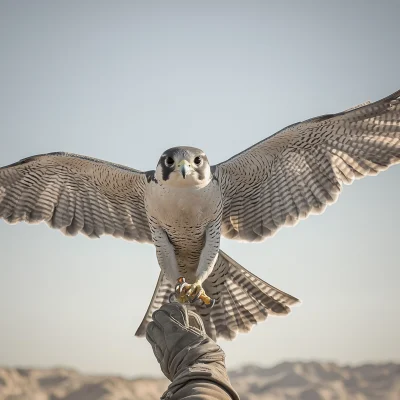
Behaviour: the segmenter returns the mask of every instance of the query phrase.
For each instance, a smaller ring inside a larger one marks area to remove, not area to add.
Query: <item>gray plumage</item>
[[[183,275],[190,283],[199,282],[207,293],[218,301],[213,309],[194,306],[203,318],[208,334],[212,337],[234,338],[237,332],[246,332],[270,314],[285,315],[298,300],[264,282],[242,267],[219,249],[221,234],[227,238],[245,241],[260,241],[274,234],[280,227],[293,224],[313,213],[320,213],[337,199],[343,185],[368,175],[374,175],[400,161],[400,90],[382,100],[337,114],[321,116],[288,127],[228,160],[211,168],[202,150],[188,147],[180,147],[167,150],[161,157],[155,171],[142,172],[115,164],[67,153],[55,153],[31,157],[0,170],[0,217],[11,223],[22,221],[32,223],[44,221],[68,235],[74,235],[81,232],[93,238],[106,234],[131,240],[154,243],[161,272],[151,303],[137,334],[142,336],[152,312],[168,299],[177,278]]]
[[[91,158],[73,154],[60,152],[34,156],[0,169],[0,217],[12,224],[22,221],[37,223],[44,221],[52,228],[61,229],[64,234],[73,236],[80,232],[92,238],[107,234],[131,240],[151,243],[152,239],[144,206],[144,193],[147,182],[146,175],[133,169]]]

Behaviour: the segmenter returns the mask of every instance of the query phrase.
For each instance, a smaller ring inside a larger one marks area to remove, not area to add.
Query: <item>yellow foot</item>
[[[187,302],[193,303],[197,300],[200,299],[206,306],[211,307],[215,304],[215,300],[211,299],[205,292],[199,280],[192,284],[187,283],[184,277],[180,277],[177,281],[175,288],[175,296],[178,302],[183,303],[189,303]]]

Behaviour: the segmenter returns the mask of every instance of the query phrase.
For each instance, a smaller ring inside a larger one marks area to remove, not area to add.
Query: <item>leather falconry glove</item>
[[[240,400],[230,383],[225,366],[225,355],[221,348],[210,338],[206,334],[202,320],[196,313],[187,310],[184,305],[177,303],[170,303],[164,305],[153,313],[152,319],[147,328],[146,337],[149,342],[165,376],[171,381],[167,391],[163,394],[162,399],[188,399],[204,400],[209,399]]]

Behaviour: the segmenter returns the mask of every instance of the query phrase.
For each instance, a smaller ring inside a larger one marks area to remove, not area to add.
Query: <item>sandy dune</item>
[[[307,362],[286,362],[271,368],[249,366],[230,372],[231,381],[243,400],[370,400],[400,400],[400,364],[371,364],[354,367],[342,366],[331,363]],[[61,368],[44,370],[38,369],[0,368],[0,400],[153,400],[158,399],[167,386],[167,381],[163,379],[128,379],[112,376],[87,376],[73,370]]]

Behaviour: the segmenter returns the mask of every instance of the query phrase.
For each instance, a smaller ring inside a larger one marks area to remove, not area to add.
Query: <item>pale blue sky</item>
[[[341,111],[366,100],[377,100],[400,88],[399,1],[333,1],[329,2],[217,1],[1,1],[0,6],[0,165],[5,165],[27,156],[52,151],[67,151],[92,156],[145,170],[154,168],[162,151],[175,145],[191,145],[204,149],[212,163],[219,163],[289,124],[322,114]],[[398,296],[400,283],[398,217],[400,167],[395,167],[379,176],[362,180],[345,189],[338,202],[321,216],[310,218],[293,228],[283,229],[275,237],[257,245],[223,241],[221,248],[252,272],[304,301],[287,319],[272,318],[231,343],[221,342],[230,367],[252,362],[271,364],[287,359],[327,359],[345,363],[352,362],[400,360]],[[88,372],[139,375],[160,373],[147,341],[133,337],[150,300],[159,271],[153,247],[110,238],[91,240],[81,236],[71,239],[45,226],[9,225],[0,220],[0,365],[41,366],[67,365]]]

